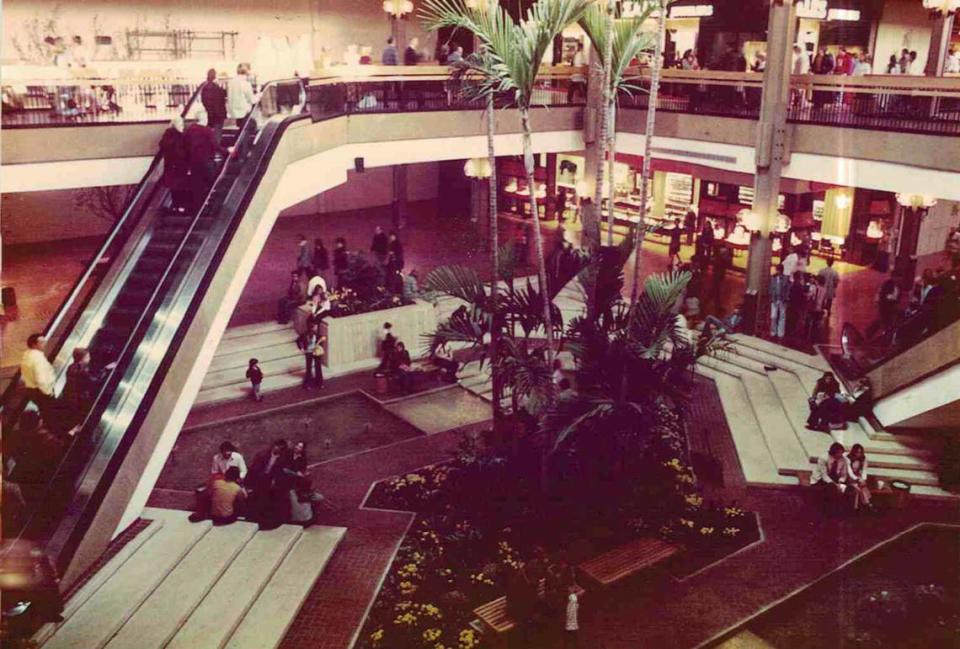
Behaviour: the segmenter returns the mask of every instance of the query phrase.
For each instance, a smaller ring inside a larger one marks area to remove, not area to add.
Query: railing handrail
[[[57,331],[64,322],[67,314],[78,300],[83,288],[96,270],[101,260],[106,257],[120,233],[124,231],[134,212],[139,209],[146,209],[147,205],[139,206],[149,180],[156,173],[161,161],[161,154],[157,152],[120,219],[116,222],[97,252],[79,278],[74,284],[69,293],[43,331],[43,336],[49,340],[54,340],[53,347],[45,351],[48,358],[55,359],[59,353],[61,346],[66,339],[54,341],[60,335]],[[20,380],[20,374],[18,370],[0,397],[0,414],[4,411]],[[200,93],[199,86],[184,106],[180,114],[186,118]],[[66,369],[66,365],[57,370],[57,383]]]
[[[207,213],[214,195],[214,189],[222,182],[230,167],[229,157],[224,163],[201,206],[197,211],[160,278],[156,283],[145,308],[140,314],[117,358],[122,362],[104,385],[81,425],[83,430],[76,435],[47,488],[51,488],[78,439],[85,439],[90,428],[98,426],[106,410],[117,393],[108,389],[111,385],[114,389],[131,369],[138,374],[141,368],[131,368],[137,351],[150,327],[148,316],[152,319],[171,288],[166,285],[176,271],[186,270],[178,268],[178,262],[201,217]],[[233,155],[242,153],[244,144],[249,140],[252,144],[256,139],[257,126],[254,112],[260,109],[262,98],[251,112],[250,117],[238,136]],[[64,531],[59,528],[51,537],[51,544],[58,557],[62,548],[57,548],[57,543],[66,543],[72,534],[72,529]],[[266,83],[263,90],[269,90],[270,86],[287,82],[284,80]],[[83,483],[83,473],[75,479],[75,486]],[[137,397],[128,393],[122,399],[126,401]],[[118,381],[115,377],[117,370],[124,372]],[[55,543],[53,537],[59,540]]]

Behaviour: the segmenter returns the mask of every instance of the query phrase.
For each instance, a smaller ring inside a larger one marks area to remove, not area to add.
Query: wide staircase
[[[913,494],[949,498],[960,497],[940,488],[936,465],[938,448],[937,438],[927,435],[894,434],[875,428],[866,417],[850,423],[848,428],[827,433],[807,429],[805,424],[809,413],[808,399],[818,378],[830,367],[824,358],[793,350],[759,338],[737,334],[732,337],[731,349],[699,360],[696,372],[715,381],[747,483],[766,485],[795,484],[806,481],[818,457],[824,456],[831,442],[839,441],[848,448],[855,443],[863,444],[869,460],[871,474],[885,481],[900,480],[909,483]]]
[[[151,521],[68,599],[61,623],[44,626],[34,639],[42,649],[273,649],[278,646],[345,532],[345,528],[317,526],[306,528],[286,524],[270,531],[259,531],[256,524],[242,521],[216,528],[209,522],[189,523],[188,512],[147,508],[142,517]]]

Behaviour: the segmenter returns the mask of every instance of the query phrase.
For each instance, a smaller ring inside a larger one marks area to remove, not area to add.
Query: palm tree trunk
[[[489,232],[491,256],[490,305],[491,318],[489,355],[491,367],[492,396],[493,398],[492,409],[495,437],[501,424],[502,414],[501,404],[502,388],[497,366],[499,337],[501,332],[498,317],[498,289],[499,261],[498,226],[497,185],[495,146],[495,126],[494,95],[491,91],[487,96],[486,117],[487,152],[490,170],[488,193],[489,221]]]
[[[611,84],[613,47],[615,23],[614,18],[614,0],[607,0],[607,15],[606,28],[607,36],[604,55],[603,110],[601,134],[602,139],[601,162],[598,167],[602,169],[602,163],[604,155],[609,156],[608,165],[608,190],[607,245],[613,246],[613,229],[615,220],[613,199],[614,193],[614,161],[612,152],[609,146],[613,138],[613,128],[611,106],[614,98]]]
[[[615,155],[616,151],[616,139],[615,122],[613,109],[613,104],[611,101],[610,108],[610,113],[608,131],[609,138],[607,147],[609,184],[608,189],[608,226],[607,245],[611,247],[614,245],[614,226],[615,220],[613,208],[614,202]]]
[[[641,196],[639,212],[640,220],[636,237],[634,259],[633,285],[631,291],[631,305],[635,304],[639,293],[639,282],[642,248],[646,228],[645,221],[647,210],[647,195],[650,182],[652,141],[654,134],[656,111],[659,92],[660,78],[662,63],[662,50],[665,33],[666,0],[658,0],[658,25],[653,62],[651,72],[651,80],[644,138],[644,150],[642,167]]]
[[[547,349],[546,357],[548,365],[552,367],[554,355],[552,314],[551,307],[552,302],[548,298],[548,290],[546,274],[546,264],[537,205],[534,172],[535,168],[532,147],[532,141],[529,112],[529,108],[525,107],[521,109],[521,116],[523,135],[523,147],[524,163],[529,193],[529,202],[533,224],[533,233],[538,274],[538,287],[543,300],[544,319]]]

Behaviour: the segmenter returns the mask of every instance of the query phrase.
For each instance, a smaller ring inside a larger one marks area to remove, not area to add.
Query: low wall
[[[326,366],[340,370],[349,370],[369,368],[379,363],[377,334],[385,322],[390,322],[395,336],[404,343],[413,358],[419,356],[423,346],[421,336],[436,329],[436,318],[434,306],[430,302],[417,301],[415,304],[338,318],[325,318],[321,327],[321,334],[327,337],[327,352],[324,358]]]

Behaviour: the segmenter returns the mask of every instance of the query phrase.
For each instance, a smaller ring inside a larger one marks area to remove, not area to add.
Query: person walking
[[[306,237],[302,233],[299,237],[297,263],[297,269],[308,277],[313,267],[313,250],[310,246]],[[309,297],[309,287],[307,293]]]
[[[419,63],[420,55],[417,49],[419,42],[418,38],[414,37],[409,42],[404,52],[404,58],[403,62],[405,66],[415,66]]]
[[[316,273],[324,278],[324,288],[326,292],[327,280],[327,272],[330,267],[329,254],[321,238],[314,238],[313,261],[313,265]]]
[[[263,396],[261,390],[261,386],[263,379],[263,373],[259,365],[258,359],[253,358],[248,361],[248,368],[246,372],[246,377],[251,383],[251,394],[253,399],[258,402],[263,400]]]
[[[201,102],[208,115],[209,125],[214,131],[217,143],[221,143],[222,131],[227,114],[227,93],[217,82],[217,71],[211,68],[207,72],[206,81],[203,85],[200,92]]]
[[[817,277],[822,278],[824,291],[823,306],[823,310],[826,317],[829,318],[832,306],[840,280],[839,274],[834,267],[834,258],[827,258],[826,263],[826,267],[819,271]]]
[[[399,64],[399,54],[396,46],[394,36],[389,36],[386,42],[387,43],[382,53],[381,64],[387,66],[395,66]]]
[[[184,130],[185,130],[183,118],[177,115],[172,120],[160,140],[159,149],[163,162],[163,169],[162,182],[171,191],[171,208],[177,212],[185,212],[190,196],[188,175],[189,163]]]
[[[387,235],[380,226],[376,226],[374,234],[371,243],[370,250],[380,264],[384,266],[389,250],[389,239]]]
[[[680,256],[683,231],[683,227],[680,219],[674,219],[673,228],[670,230],[669,257],[671,264],[675,259],[678,267],[684,262]]]
[[[790,280],[784,273],[784,264],[777,264],[775,275],[771,278],[769,287],[770,303],[770,337],[781,340],[786,334],[786,311],[790,288]]]
[[[402,244],[399,239],[395,231],[390,233],[388,238],[387,255],[387,268],[388,272],[400,272],[404,265],[404,252]]]
[[[227,116],[235,120],[238,130],[241,130],[255,103],[255,94],[249,78],[250,68],[248,64],[242,63],[237,66],[237,74],[229,80],[227,88]]]

